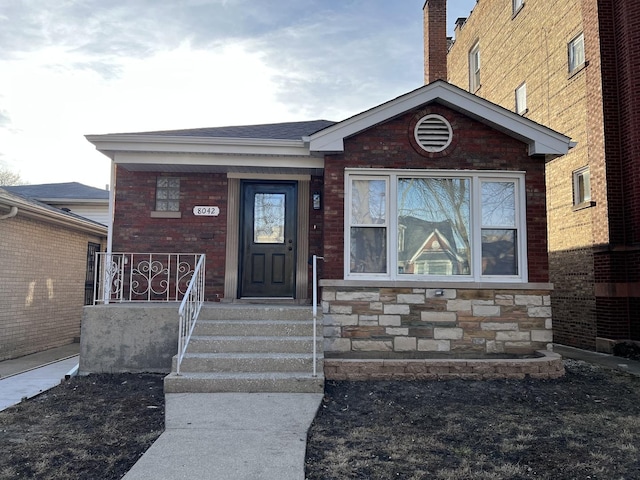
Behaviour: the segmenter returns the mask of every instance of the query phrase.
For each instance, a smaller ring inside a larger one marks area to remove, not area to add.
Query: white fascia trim
[[[102,199],[92,199],[70,198],[63,198],[57,197],[53,198],[35,197],[38,201],[49,204],[79,204],[86,205],[84,204],[108,205],[108,198]]]
[[[198,153],[226,153],[255,155],[259,154],[308,156],[309,152],[308,146],[301,140],[248,139],[238,138],[202,137],[118,134],[109,134],[107,135],[87,135],[85,138],[97,147],[95,148],[111,158],[110,153],[126,151],[141,152],[175,152]]]
[[[220,154],[198,155],[177,153],[129,152],[116,152],[113,158],[114,163],[119,164],[194,166],[219,166],[252,167],[296,168],[324,169],[324,158],[311,156],[275,155],[230,155]]]
[[[309,142],[310,152],[338,153],[344,151],[344,139],[366,129],[400,115],[427,103],[438,100],[443,104],[455,110],[468,115],[510,136],[529,144],[529,155],[565,155],[574,144],[568,137],[503,108],[477,96],[451,86],[444,82],[439,81],[413,91],[396,99],[371,109],[325,129],[305,139]]]

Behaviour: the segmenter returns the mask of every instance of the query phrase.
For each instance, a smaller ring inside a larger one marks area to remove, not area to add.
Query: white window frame
[[[345,270],[350,275],[359,276],[363,274],[351,273],[351,228],[385,228],[387,232],[386,239],[386,249],[385,253],[387,261],[387,272],[383,273],[367,273],[366,275],[371,278],[387,278],[389,274],[389,255],[392,250],[389,243],[390,237],[389,233],[390,225],[389,211],[390,197],[390,178],[386,175],[368,175],[364,173],[356,176],[358,180],[366,181],[371,180],[380,180],[385,182],[385,223],[370,224],[353,222],[351,217],[353,201],[353,190],[351,187],[351,180],[355,177],[345,175],[345,210],[345,237],[346,241]],[[397,245],[397,237],[394,237],[395,245]]]
[[[568,69],[570,74],[574,73],[581,69],[585,65],[586,61],[585,47],[584,40],[584,35],[585,34],[581,33],[573,38],[568,44]]]
[[[481,86],[480,73],[481,65],[480,50],[480,46],[479,42],[476,42],[469,52],[469,91],[472,93],[476,92]]]
[[[587,204],[591,202],[591,195],[590,172],[589,166],[585,166],[573,172],[573,182],[574,202],[574,206],[577,206]],[[580,184],[581,178],[585,186],[585,193],[584,198],[581,197],[580,190]]]
[[[515,110],[517,114],[522,115],[526,114],[528,110],[527,105],[527,97],[526,82],[524,82],[516,88],[515,93]]]
[[[345,172],[344,263],[344,278],[348,280],[379,280],[429,282],[495,282],[526,283],[528,279],[525,172],[519,171],[447,170],[379,169],[366,169],[346,168]],[[465,178],[470,180],[471,195],[470,202],[470,242],[472,251],[471,262],[471,274],[465,275],[436,276],[436,275],[398,274],[398,252],[397,191],[398,179],[408,177],[443,178]],[[386,244],[387,274],[350,272],[351,239],[351,213],[352,197],[351,184],[354,179],[363,180],[385,180],[387,184],[386,211],[386,221],[387,235]],[[481,182],[513,182],[515,190],[515,221],[517,260],[517,275],[482,275],[482,230],[501,227],[482,225]]]

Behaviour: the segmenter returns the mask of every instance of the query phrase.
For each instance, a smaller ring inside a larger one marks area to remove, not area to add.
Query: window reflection
[[[509,229],[482,229],[482,275],[518,275],[517,266],[516,231]]]
[[[398,182],[398,274],[440,275],[470,275],[471,251],[469,234],[470,216],[470,180],[466,178],[400,178]]]
[[[483,226],[515,226],[515,183],[511,182],[482,182],[482,222]]]
[[[387,273],[386,244],[386,228],[351,227],[351,246],[350,271],[353,273]]]

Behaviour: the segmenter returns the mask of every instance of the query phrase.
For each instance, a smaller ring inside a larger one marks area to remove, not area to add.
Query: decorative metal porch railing
[[[176,374],[180,375],[180,367],[190,339],[204,301],[205,283],[205,255],[202,255],[199,260],[196,266],[186,292],[179,308],[179,320],[178,347],[176,367]]]
[[[94,304],[101,303],[147,301],[162,301],[166,302],[177,301],[182,301],[186,294],[190,282],[194,275],[197,263],[203,258],[205,254],[189,253],[147,253],[99,252],[96,257]]]

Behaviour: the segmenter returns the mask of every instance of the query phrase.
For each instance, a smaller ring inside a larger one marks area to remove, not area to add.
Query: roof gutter
[[[50,210],[39,206],[31,204],[16,197],[10,198],[0,195],[0,204],[3,204],[10,208],[8,213],[0,217],[0,219],[10,218],[16,216],[18,212],[18,208],[20,208],[21,214],[27,217],[45,221],[51,223],[65,226],[68,228],[78,229],[85,232],[101,236],[106,236],[107,227],[81,218],[71,217],[62,212],[58,212],[54,209]]]
[[[7,214],[0,216],[0,220],[3,220],[15,217],[16,216],[18,211],[18,207],[16,206],[12,206],[10,210]]]

